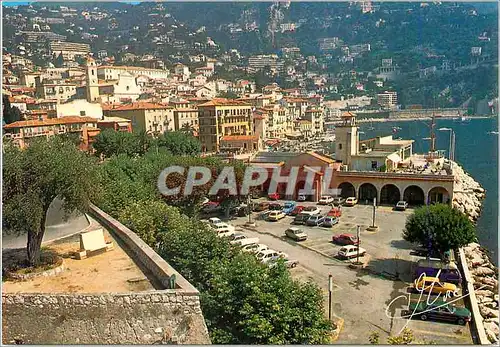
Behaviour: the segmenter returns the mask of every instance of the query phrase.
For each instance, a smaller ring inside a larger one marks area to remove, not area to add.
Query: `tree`
[[[157,140],[157,145],[164,148],[174,155],[186,155],[193,156],[198,155],[201,151],[201,145],[198,139],[191,135],[187,134],[182,131],[176,131],[172,132],[167,132],[159,136]]]
[[[28,233],[27,252],[28,263],[32,266],[39,264],[41,243],[45,232],[46,215],[50,205],[56,197],[63,201],[63,208],[66,213],[70,213],[76,209],[85,211],[93,193],[94,185],[93,175],[95,161],[76,148],[74,144],[57,137],[53,137],[48,140],[44,139],[35,139],[25,151],[12,146],[5,147],[3,173],[3,223],[4,229],[21,233]]]
[[[189,123],[184,123],[179,131],[187,135],[194,136],[195,130],[192,125],[188,124]]]
[[[407,219],[403,233],[403,237],[406,241],[418,243],[425,247],[431,248],[430,250],[439,252],[441,255],[450,250],[462,247],[474,241],[476,238],[474,226],[465,214],[446,204],[437,204],[426,206],[419,208]]]
[[[125,154],[129,156],[142,155],[146,152],[149,147],[150,137],[143,131],[131,133],[116,131],[113,129],[105,129],[96,136],[93,146],[98,156],[102,155],[108,158],[114,155]]]
[[[9,98],[9,96],[5,94],[2,95],[3,103],[3,119],[7,125],[8,124],[9,124],[16,121],[22,120],[21,111],[16,107],[11,105]]]

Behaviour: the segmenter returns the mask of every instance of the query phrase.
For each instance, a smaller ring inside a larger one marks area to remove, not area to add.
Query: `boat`
[[[469,118],[465,116],[461,116],[460,120],[462,121],[460,122],[466,122],[470,121],[470,118]]]
[[[488,134],[498,135],[500,133],[497,131],[492,131],[488,132]]]

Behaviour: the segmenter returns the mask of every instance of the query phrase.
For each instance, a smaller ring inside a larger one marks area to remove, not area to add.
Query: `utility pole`
[[[329,274],[328,284],[329,294],[329,309],[328,313],[329,321],[332,321],[332,308],[331,310],[332,304],[332,297],[333,283],[332,276],[333,275]]]
[[[359,264],[359,258],[360,248],[359,250],[361,242],[360,241],[360,227],[358,224],[357,229],[357,238],[358,242],[357,249],[357,264]]]

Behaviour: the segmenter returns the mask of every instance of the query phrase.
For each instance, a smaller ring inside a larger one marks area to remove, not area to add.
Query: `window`
[[[339,143],[338,146],[340,151],[341,149],[342,151],[342,144]]]
[[[371,168],[373,169],[377,169],[377,163],[378,165],[377,161],[371,161]]]
[[[129,91],[130,87],[128,86],[126,86],[126,90]]]
[[[92,70],[92,76],[96,75],[95,74],[95,72],[92,68],[91,72]]]
[[[86,111],[80,111],[80,116],[82,117],[86,116]]]

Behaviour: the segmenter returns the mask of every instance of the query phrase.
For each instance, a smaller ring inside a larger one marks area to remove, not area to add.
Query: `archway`
[[[424,205],[425,203],[425,195],[423,191],[420,187],[413,185],[406,188],[403,195],[405,201],[410,205]]]
[[[428,195],[428,199],[429,203],[447,203],[449,199],[449,195],[447,190],[445,188],[441,187],[434,187],[429,191]]]
[[[355,197],[356,195],[355,187],[350,183],[348,182],[342,182],[338,187],[341,191],[341,197],[345,198],[350,197]]]
[[[401,199],[401,195],[400,191],[398,187],[392,184],[387,184],[382,187],[380,194],[380,204],[385,204],[394,205]]]
[[[377,198],[377,190],[375,186],[373,184],[369,183],[365,183],[360,186],[359,191],[359,195],[358,199],[360,203],[372,203],[374,198]]]

